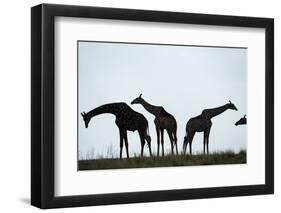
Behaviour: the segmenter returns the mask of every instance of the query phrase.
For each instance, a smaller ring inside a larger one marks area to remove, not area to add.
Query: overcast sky
[[[87,112],[101,105],[116,102],[125,102],[138,112],[142,113],[147,119],[149,123],[149,129],[152,140],[152,151],[156,153],[157,145],[154,116],[150,114],[140,105],[130,105],[131,101],[142,93],[142,97],[148,102],[154,105],[161,105],[176,118],[178,127],[177,135],[179,151],[182,151],[182,147],[186,124],[189,119],[202,113],[202,109],[218,107],[226,104],[230,100],[236,105],[238,111],[229,110],[211,120],[213,124],[210,135],[209,144],[210,152],[232,150],[236,152],[247,147],[247,126],[235,126],[234,123],[246,114],[247,106],[247,49],[239,48],[200,47],[188,46],[160,45],[117,43],[89,42],[79,41],[78,46],[78,85],[79,89],[78,118],[78,142],[79,158],[105,156],[112,152],[117,158],[119,154],[119,132],[115,122],[115,116],[108,114],[103,114],[93,118],[86,130],[80,112]],[[140,154],[140,140],[137,132],[128,132],[129,150],[130,154]],[[203,152],[203,133],[196,133],[193,142],[193,153]],[[164,141],[166,153],[170,151],[170,142],[167,134],[165,133]],[[124,148],[123,157],[127,156]],[[147,147],[144,154],[148,154]]]

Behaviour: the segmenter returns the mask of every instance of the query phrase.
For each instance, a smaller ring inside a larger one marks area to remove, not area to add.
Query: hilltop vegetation
[[[191,155],[167,155],[163,157],[151,156],[153,157],[146,157],[140,158],[142,157],[136,155],[128,159],[124,158],[120,160],[119,158],[103,158],[91,160],[92,159],[83,160],[79,160],[78,164],[79,170],[89,170],[112,169],[135,168],[163,167],[180,166],[190,166],[207,165],[230,164],[246,164],[246,151],[243,150],[236,154],[236,153],[230,151],[224,152],[215,152],[208,155],[199,154],[190,156]]]

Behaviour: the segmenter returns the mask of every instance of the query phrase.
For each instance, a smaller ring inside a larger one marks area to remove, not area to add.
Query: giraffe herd
[[[115,122],[119,130],[120,142],[120,160],[122,157],[123,144],[125,144],[127,158],[129,158],[127,131],[137,131],[139,134],[141,145],[141,158],[143,155],[144,145],[147,144],[150,156],[152,156],[151,145],[151,138],[149,135],[148,121],[142,114],[135,111],[127,104],[123,102],[115,103],[105,104],[90,111],[88,113],[82,112],[81,115],[84,121],[85,128],[88,128],[89,122],[93,117],[101,114],[108,113],[115,115],[116,119]],[[130,103],[133,104],[139,104],[143,106],[145,110],[154,115],[154,122],[157,135],[157,156],[159,156],[160,144],[161,141],[162,155],[164,157],[164,131],[166,130],[170,139],[171,149],[171,153],[174,154],[174,147],[177,155],[178,155],[177,137],[177,124],[176,119],[161,106],[155,106],[150,104],[142,98],[142,94],[141,94]],[[189,145],[189,153],[192,154],[192,141],[196,132],[204,132],[203,145],[203,153],[209,153],[209,136],[212,125],[211,119],[227,110],[238,110],[234,104],[230,102],[220,107],[203,110],[201,114],[188,120],[186,127],[186,135],[184,136],[183,147],[183,154],[186,154],[187,145]],[[247,123],[246,119],[246,115],[240,119],[234,125],[244,125]]]

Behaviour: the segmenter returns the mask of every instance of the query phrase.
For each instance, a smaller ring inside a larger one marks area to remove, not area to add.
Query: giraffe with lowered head
[[[205,146],[207,150],[207,155],[209,152],[209,136],[212,125],[211,119],[214,117],[219,115],[229,109],[232,110],[236,110],[237,112],[237,109],[235,105],[229,101],[230,102],[222,106],[216,108],[208,109],[203,110],[201,114],[198,116],[192,118],[187,122],[186,127],[186,136],[184,137],[183,148],[184,155],[186,152],[187,144],[189,144],[189,146],[190,156],[192,153],[192,141],[194,136],[196,132],[204,132],[203,145],[203,152],[205,155]]]
[[[83,112],[81,114],[85,123],[85,127],[88,128],[89,123],[92,117],[102,114],[107,113],[114,114],[116,118],[115,122],[119,129],[120,139],[120,159],[122,158],[122,154],[123,142],[125,143],[127,158],[129,158],[127,131],[133,131],[133,132],[137,130],[139,134],[141,142],[141,156],[143,156],[143,152],[144,146],[146,141],[148,145],[150,156],[152,155],[151,150],[151,138],[148,133],[148,122],[146,118],[141,114],[135,111],[125,103],[121,102],[122,103],[116,103],[106,104],[98,107],[92,110],[87,113]]]
[[[247,119],[245,114],[244,116],[235,123],[236,126],[241,125],[246,125],[247,123]]]
[[[140,94],[137,98],[132,101],[131,104],[141,104],[147,111],[155,116],[155,120],[154,121],[156,129],[157,137],[157,156],[159,156],[160,141],[160,137],[161,135],[162,155],[163,157],[164,155],[164,130],[166,130],[169,136],[171,147],[172,155],[174,152],[174,145],[176,149],[176,153],[178,154],[177,142],[177,138],[176,134],[177,130],[177,124],[175,118],[170,114],[161,106],[156,106],[152,105],[147,102],[142,98],[142,94]]]

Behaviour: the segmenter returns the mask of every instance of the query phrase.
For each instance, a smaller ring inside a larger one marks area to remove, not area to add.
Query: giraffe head
[[[88,128],[88,123],[89,125],[90,120],[89,116],[84,112],[82,112],[81,115],[82,116],[85,123],[85,128]]]
[[[238,111],[238,110],[234,104],[229,100],[228,107],[229,109]]]
[[[247,119],[245,114],[242,118],[235,123],[236,127],[238,125],[242,125],[247,124]]]
[[[131,103],[132,104],[140,104],[142,102],[143,98],[141,96],[143,95],[141,94],[140,93],[139,97],[135,98]]]

